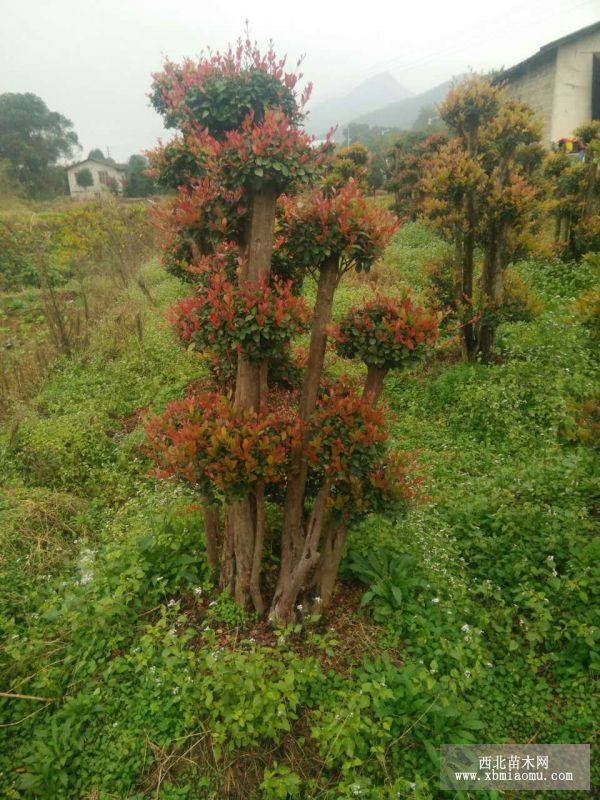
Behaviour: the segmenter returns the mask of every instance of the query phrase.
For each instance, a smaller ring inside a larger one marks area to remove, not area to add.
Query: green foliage
[[[156,110],[164,116],[168,127],[181,127],[194,120],[202,121],[214,137],[220,138],[229,131],[239,128],[251,114],[257,123],[261,123],[268,109],[280,108],[291,121],[296,122],[302,119],[301,105],[294,90],[296,81],[291,74],[288,80],[282,80],[284,61],[278,60],[272,50],[262,56],[254,43],[238,41],[238,47],[196,62],[187,59],[180,65],[166,61],[163,72],[155,74],[151,97],[151,101]]]
[[[31,287],[40,287],[46,278],[52,286],[64,285],[69,279],[104,270],[120,271],[125,278],[137,262],[148,255],[153,239],[147,209],[138,204],[126,205],[106,200],[100,203],[90,203],[58,211],[43,212],[36,214],[27,213],[7,214],[0,218],[0,288],[5,291]]]
[[[157,193],[157,187],[153,177],[148,174],[149,165],[147,157],[137,154],[133,154],[130,158],[127,165],[124,193],[127,197],[145,197]]]
[[[591,741],[598,714],[592,684],[599,667],[595,599],[598,595],[598,548],[594,537],[597,460],[588,438],[576,432],[597,386],[597,364],[587,317],[581,317],[576,302],[594,287],[594,255],[577,265],[537,260],[514,265],[546,307],[536,317],[501,324],[498,339],[498,364],[465,366],[444,358],[424,376],[406,371],[399,380],[390,375],[386,397],[393,413],[391,440],[418,450],[428,476],[425,502],[399,516],[376,514],[364,518],[350,535],[343,576],[364,586],[363,610],[351,611],[342,592],[328,624],[336,627],[333,646],[321,627],[272,634],[239,611],[227,594],[215,595],[205,559],[201,520],[191,491],[149,479],[141,452],[144,408],[159,411],[201,375],[196,357],[182,349],[162,323],[163,310],[180,294],[178,283],[150,265],[143,277],[158,307],[144,309],[144,342],[103,320],[85,356],[59,363],[17,425],[4,426],[2,437],[2,498],[0,502],[0,670],[3,690],[52,698],[52,703],[0,698],[0,745],[0,795],[8,799],[220,800],[229,790],[233,798],[276,800],[397,800],[398,796],[429,800],[439,795],[437,753],[441,743],[488,741]],[[420,225],[403,227],[386,253],[387,266],[400,280],[426,287],[421,267],[444,246]],[[360,300],[362,288],[349,287],[337,302],[336,318]],[[144,298],[138,290],[129,289],[114,314]]]
[[[417,559],[414,555],[405,553],[392,553],[382,550],[372,551],[364,556],[355,554],[348,566],[348,572],[370,588],[362,595],[361,606],[371,606],[374,618],[379,622],[386,622],[389,616],[404,609],[407,594],[424,583],[423,578],[419,576]]]
[[[77,171],[75,175],[77,185],[83,188],[87,188],[93,185],[93,176],[91,172],[88,168],[84,168]]]

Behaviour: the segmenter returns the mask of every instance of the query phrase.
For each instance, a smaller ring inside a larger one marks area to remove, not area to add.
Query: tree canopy
[[[57,164],[60,159],[71,157],[75,149],[79,147],[78,137],[73,129],[73,123],[60,113],[49,110],[44,101],[33,93],[5,93],[0,96],[0,159],[8,162],[11,175],[29,196],[42,196],[62,191],[63,175]]]

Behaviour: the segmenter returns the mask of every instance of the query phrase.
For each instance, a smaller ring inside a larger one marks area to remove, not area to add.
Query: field
[[[152,479],[144,449],[144,420],[204,374],[198,355],[182,348],[165,323],[165,309],[186,290],[139,247],[140,272],[110,281],[109,301],[99,302],[106,277],[87,249],[83,276],[94,312],[68,352],[58,346],[24,387],[4,379],[9,397],[0,426],[0,797],[100,800],[343,799],[433,798],[443,796],[437,786],[439,744],[457,742],[591,742],[598,711],[592,700],[596,655],[599,542],[593,538],[597,466],[597,335],[577,300],[597,283],[598,256],[567,264],[540,257],[514,266],[539,301],[536,319],[501,326],[495,364],[462,364],[451,340],[424,372],[389,377],[384,390],[395,443],[418,454],[424,480],[420,499],[402,519],[372,515],[353,532],[342,567],[342,579],[331,616],[277,632],[240,611],[226,595],[215,595],[205,557],[197,498],[183,487]],[[429,229],[415,222],[400,229],[371,276],[350,276],[337,295],[336,316],[380,287],[427,290],[427,266],[443,245]],[[39,292],[19,279],[1,298],[4,345],[11,335],[22,348],[33,329],[50,340]],[[74,291],[77,275],[69,273],[61,291]],[[84,309],[82,288],[71,298]]]

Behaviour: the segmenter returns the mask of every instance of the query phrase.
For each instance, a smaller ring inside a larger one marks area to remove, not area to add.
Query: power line
[[[488,22],[486,26],[492,30],[484,35],[472,36],[466,40],[461,39],[459,43],[442,48],[403,64],[401,57],[391,59],[381,62],[371,68],[368,73],[361,72],[361,79],[365,80],[377,74],[387,67],[398,65],[398,69],[403,72],[407,72],[430,63],[441,57],[453,54],[473,45],[478,45],[498,39],[510,34],[515,29],[515,25],[523,26],[541,19],[545,21],[554,18],[564,12],[560,10],[543,14],[536,13],[532,19],[530,11],[542,9],[546,4],[545,0],[541,0],[534,6],[527,4],[524,8],[522,3],[516,4],[503,14],[504,25],[495,20]],[[571,12],[587,6],[591,3],[597,4],[597,0],[584,0],[570,7]],[[510,15],[513,10],[527,11],[527,16],[519,15],[516,20]],[[474,25],[465,28],[456,36],[473,31]]]

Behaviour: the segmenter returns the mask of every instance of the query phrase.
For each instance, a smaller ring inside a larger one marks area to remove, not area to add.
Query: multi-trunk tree
[[[466,79],[448,94],[438,110],[453,137],[430,158],[421,186],[424,196],[422,207],[426,216],[435,222],[454,248],[453,262],[456,284],[456,305],[460,312],[464,354],[467,360],[490,358],[502,304],[504,271],[523,245],[525,235],[539,213],[539,167],[542,156],[539,127],[530,109],[524,104],[508,97],[503,89],[483,77],[473,76]],[[475,305],[476,256],[482,256],[479,302]]]
[[[219,585],[239,603],[286,625],[293,617],[299,601],[324,607],[330,600],[347,531],[356,520],[378,508],[403,508],[416,485],[410,456],[389,451],[383,413],[376,407],[383,376],[374,381],[369,372],[363,393],[346,382],[331,382],[325,375],[324,364],[335,290],[347,270],[367,270],[383,251],[396,225],[386,211],[368,202],[353,182],[335,189],[309,188],[323,173],[327,153],[314,145],[301,126],[307,93],[297,95],[298,75],[285,72],[285,62],[245,41],[234,50],[196,62],[170,63],[155,77],[152,101],[179,135],[152,157],[158,179],[178,190],[169,208],[162,214],[167,268],[189,282],[194,291],[169,312],[172,326],[186,346],[210,353],[222,366],[219,383],[174,402],[148,424],[149,448],[161,475],[187,481],[201,497],[208,561],[218,574]],[[380,317],[370,337],[370,353],[380,343],[385,355],[378,368],[400,367],[435,344],[438,318],[422,309],[382,301]],[[291,353],[291,340],[300,333],[308,334],[307,362],[299,369]],[[316,301],[311,311],[300,292],[306,274],[316,281]],[[369,329],[371,320],[339,330],[338,341],[352,341],[352,330]],[[276,574],[263,568],[266,541],[278,562]]]

